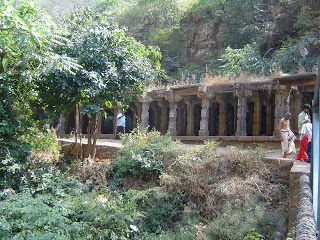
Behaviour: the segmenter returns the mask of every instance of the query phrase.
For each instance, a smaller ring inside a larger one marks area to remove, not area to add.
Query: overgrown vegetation
[[[48,144],[53,138],[48,134],[40,134],[42,141],[24,136],[34,148],[32,156],[23,164],[16,166],[15,171],[6,171],[7,176],[2,176],[3,186],[0,196],[0,214],[1,218],[0,233],[7,239],[33,238],[46,239],[187,239],[239,239],[255,234],[271,240],[276,232],[286,233],[281,227],[287,221],[284,217],[287,205],[287,193],[282,185],[272,183],[272,177],[261,160],[264,151],[262,146],[250,149],[230,147],[223,154],[217,151],[218,143],[214,141],[207,141],[202,145],[187,146],[173,140],[167,135],[163,136],[157,131],[149,131],[139,128],[132,133],[123,135],[123,148],[113,163],[93,162],[89,163],[68,161],[63,158],[49,159],[42,152],[52,156],[60,149],[56,144]],[[106,174],[106,183],[97,185],[99,179],[89,172]],[[34,131],[29,136],[35,136]]]
[[[65,22],[69,28],[58,30],[45,13],[30,1],[14,1],[0,0],[0,97],[0,236],[5,239],[240,239],[244,237],[256,236],[260,238],[273,239],[276,232],[286,233],[283,228],[287,194],[283,186],[272,183],[272,177],[261,160],[262,148],[249,149],[231,148],[221,155],[217,153],[218,142],[210,141],[198,146],[186,146],[158,132],[138,128],[131,133],[123,136],[123,147],[114,161],[109,160],[94,163],[91,159],[77,160],[64,156],[55,137],[45,125],[55,122],[62,111],[74,105],[79,113],[79,104],[84,104],[83,113],[92,116],[101,113],[101,104],[119,104],[123,106],[138,93],[142,93],[147,81],[162,73],[159,62],[161,55],[154,47],[146,47],[132,38],[125,36],[124,30],[89,11],[73,13]],[[272,72],[275,63],[285,70],[294,72],[301,68],[312,69],[318,44],[317,36],[313,30],[317,26],[313,20],[318,18],[318,13],[310,6],[299,8],[304,1],[279,1],[273,7],[281,6],[280,11],[257,22],[252,20],[256,13],[267,9],[259,0],[251,1],[174,1],[170,0],[158,1],[143,0],[135,1],[99,1],[96,10],[107,15],[112,14],[121,23],[128,26],[131,33],[144,42],[156,43],[161,47],[165,57],[164,64],[169,74],[181,73],[191,82],[198,79],[205,64],[228,77],[250,70],[251,73]],[[214,57],[185,60],[190,56],[197,55],[189,51],[190,36],[195,36],[194,31],[187,28],[189,20],[215,26],[218,32],[216,40],[203,43]],[[256,35],[269,26],[273,34],[283,41],[272,50]],[[287,14],[298,16],[291,22],[285,21],[287,15],[282,14],[283,8],[289,8]],[[280,23],[285,23],[282,29],[291,37],[284,38],[279,29]],[[282,19],[275,27],[267,25],[278,18]],[[242,22],[237,18],[247,10],[247,14]],[[231,23],[238,23],[234,30]]]

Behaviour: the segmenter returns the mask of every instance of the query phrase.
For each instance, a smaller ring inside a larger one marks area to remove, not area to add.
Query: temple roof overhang
[[[278,77],[273,78],[273,85],[276,86],[282,85],[291,86],[297,86],[314,85],[316,84],[316,80],[317,78],[316,73],[314,73],[308,72],[310,73],[306,73],[289,75]]]

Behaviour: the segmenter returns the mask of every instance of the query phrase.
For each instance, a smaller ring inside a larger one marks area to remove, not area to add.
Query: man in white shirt
[[[310,119],[309,110],[310,112],[311,107],[309,104],[305,104],[304,103],[302,112],[298,115],[298,128],[300,140],[300,149],[297,156],[296,160],[300,160],[304,159],[306,161],[308,160],[307,157],[306,151],[307,147],[307,137],[301,136],[301,132],[303,124],[307,122],[305,121],[308,119]]]
[[[298,130],[300,135],[302,127],[302,126],[305,122],[306,119],[310,119],[309,110],[310,112],[311,106],[309,104],[305,104],[304,103],[303,108],[302,112],[298,115]]]
[[[310,162],[311,158],[311,153],[312,131],[312,124],[310,120],[311,119],[307,119],[303,125],[302,124],[301,135],[302,138],[306,136],[308,138],[307,149],[307,154],[308,158],[307,162]]]
[[[120,139],[119,134],[120,133],[125,133],[125,116],[121,110],[119,113],[118,111],[117,118],[117,124],[116,135],[116,139]]]

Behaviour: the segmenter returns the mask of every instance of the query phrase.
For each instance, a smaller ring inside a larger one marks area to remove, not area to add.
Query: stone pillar
[[[190,101],[186,101],[187,107],[187,128],[186,135],[189,136],[194,136],[194,103],[192,99],[188,100]]]
[[[237,125],[236,136],[245,136],[247,135],[246,128],[246,116],[247,104],[247,100],[245,97],[241,96],[238,97],[237,115]]]
[[[244,84],[240,83],[236,83],[235,85],[234,83],[235,95],[238,99],[237,112],[237,123],[236,136],[247,136],[246,123],[247,101],[246,97],[253,95],[252,94],[252,92],[247,90],[245,90],[245,88]]]
[[[137,109],[133,109],[132,107],[133,116],[132,123],[132,129],[133,129],[137,128],[138,118]]]
[[[282,85],[280,85],[276,91],[275,94],[275,111],[274,128],[273,135],[275,136],[279,136],[278,129],[278,125],[280,121],[281,118],[285,116],[284,115],[286,111],[287,106],[286,102],[288,93],[286,86]]]
[[[303,103],[304,105],[303,98],[303,94],[297,90],[293,90],[291,93],[292,97],[290,104],[290,111],[292,115],[291,119],[290,120],[291,130],[296,133],[298,133],[298,116],[302,109]]]
[[[177,136],[177,121],[176,123],[177,115],[177,103],[175,102],[170,102],[169,105],[169,119],[168,130],[170,131],[170,135],[173,136]]]
[[[253,125],[252,134],[253,136],[257,136],[261,135],[261,102],[259,96],[259,95],[254,97],[254,106],[253,121]]]
[[[267,122],[266,131],[267,135],[272,135],[272,130],[273,132],[272,125],[272,107],[269,105],[265,106],[267,107],[267,114],[266,118]]]
[[[209,136],[208,122],[209,118],[209,109],[210,101],[206,98],[202,98],[201,108],[202,106],[201,113],[201,118],[200,125],[199,136]]]
[[[219,130],[218,135],[221,136],[225,136],[227,133],[227,108],[226,99],[219,97],[217,100],[219,104]]]
[[[135,102],[136,108],[136,113],[137,125],[141,125],[141,121],[142,107],[140,103],[141,102]]]
[[[142,102],[141,120],[141,124],[143,128],[148,128],[149,122],[149,103],[147,100],[146,102]]]
[[[64,130],[65,126],[65,120],[63,116],[60,116],[59,122],[58,124],[57,135],[58,137],[63,135],[64,133],[65,135],[65,128]]]

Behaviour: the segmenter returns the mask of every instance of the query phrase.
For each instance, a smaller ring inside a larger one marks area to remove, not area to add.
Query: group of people
[[[311,162],[311,153],[312,131],[312,127],[311,118],[309,112],[312,107],[308,104],[304,104],[302,112],[298,116],[298,127],[300,144],[300,148],[296,158],[296,160],[302,160],[307,162]],[[286,158],[287,154],[294,152],[295,154],[295,148],[294,141],[296,137],[290,128],[290,123],[291,113],[287,112],[284,117],[280,120],[278,128],[283,154],[283,158]]]

